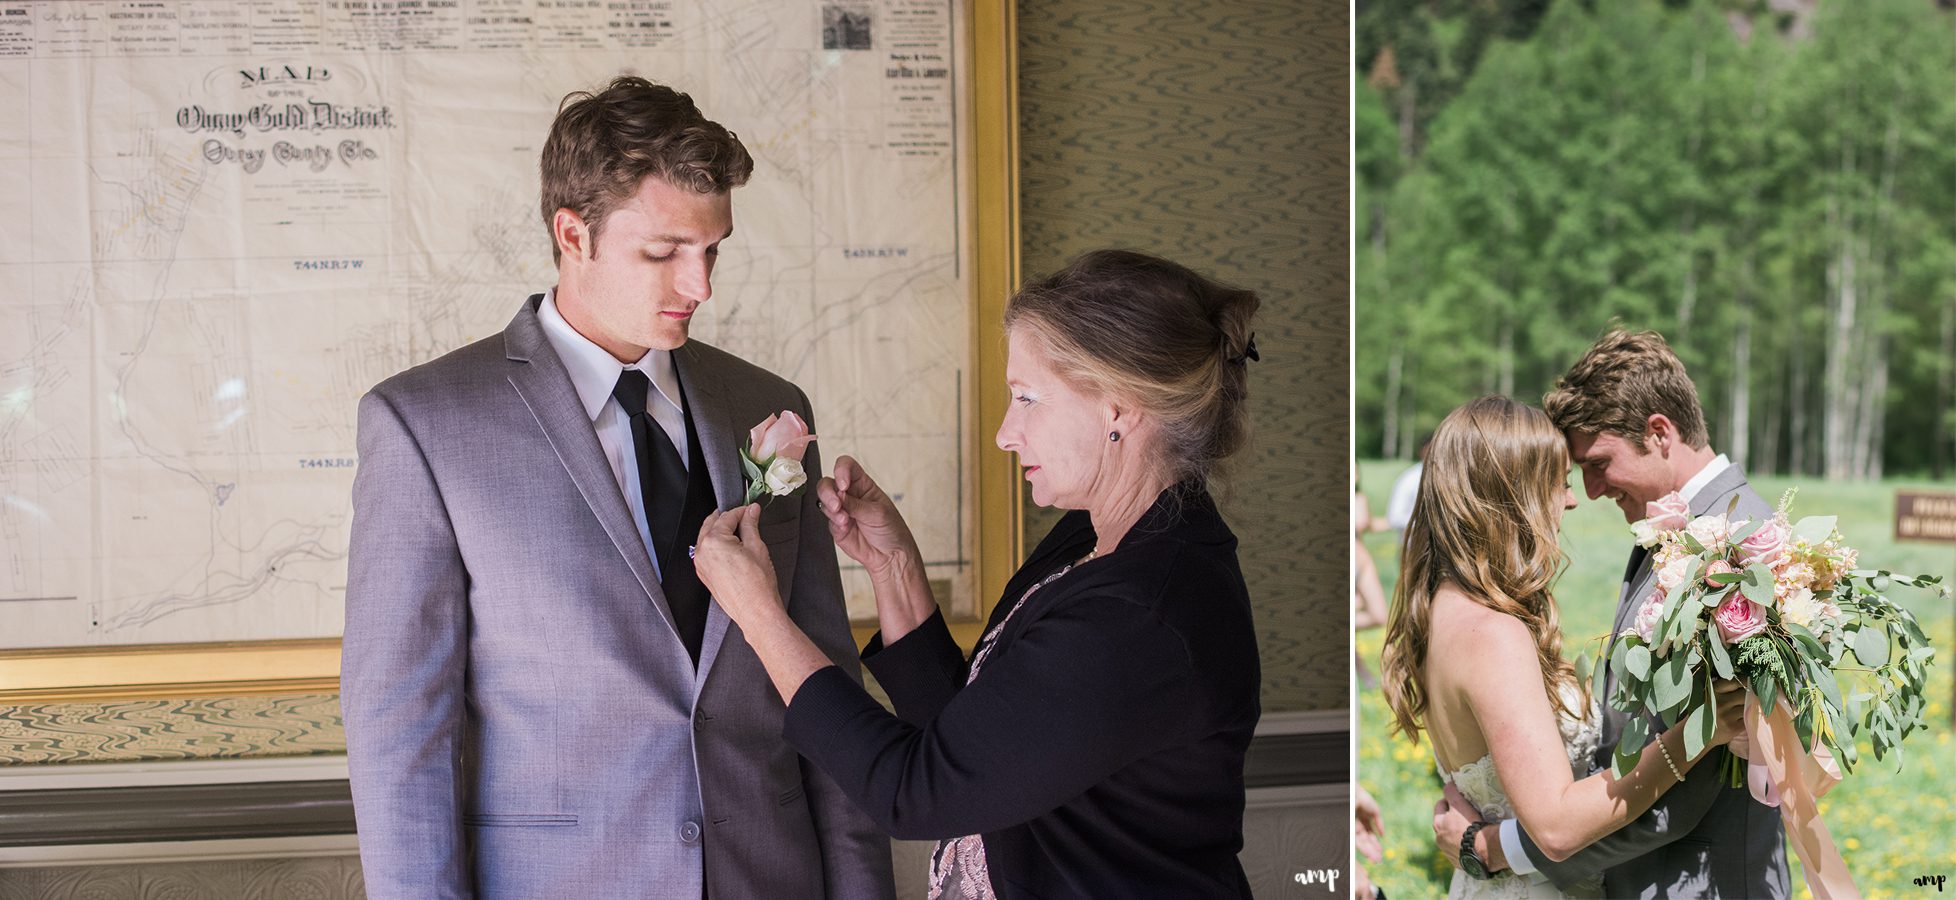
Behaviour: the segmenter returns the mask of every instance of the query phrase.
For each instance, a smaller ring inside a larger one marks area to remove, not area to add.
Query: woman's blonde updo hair
[[[1081,255],[1060,270],[1021,289],[1009,302],[1004,318],[1005,329],[1032,338],[1047,353],[1056,372],[1079,390],[1144,410],[1157,425],[1156,461],[1172,483],[1193,479],[1206,481],[1221,462],[1242,449],[1248,440],[1247,363],[1256,357],[1250,323],[1260,302],[1253,292],[1220,284],[1168,260],[1129,250],[1096,250]]]
[[[1522,621],[1534,638],[1537,663],[1552,703],[1561,714],[1576,714],[1559,687],[1578,683],[1573,665],[1562,657],[1562,635],[1551,587],[1567,561],[1556,538],[1570,462],[1563,434],[1542,410],[1502,397],[1486,396],[1454,409],[1431,435],[1412,516],[1403,538],[1400,575],[1396,584],[1382,658],[1383,690],[1394,715],[1393,729],[1416,739],[1424,724],[1430,698],[1424,678],[1434,598],[1450,582],[1478,603]]]

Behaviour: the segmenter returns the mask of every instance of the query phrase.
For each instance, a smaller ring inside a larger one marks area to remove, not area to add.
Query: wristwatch
[[[1477,834],[1492,823],[1484,820],[1471,823],[1464,832],[1459,857],[1460,868],[1470,876],[1476,879],[1485,880],[1492,877],[1484,862],[1474,850],[1474,840]]]

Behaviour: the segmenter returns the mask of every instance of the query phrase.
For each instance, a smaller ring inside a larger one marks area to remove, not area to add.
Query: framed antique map
[[[117,0],[113,2],[0,2],[0,176],[0,702],[332,689],[337,676],[359,396],[390,374],[500,331],[526,296],[551,285],[555,274],[537,195],[537,157],[561,98],[627,72],[676,86],[740,136],[757,162],[694,335],[798,382],[813,399],[825,457],[855,454],[896,494],[930,561],[933,585],[968,632],[1018,560],[1017,469],[989,443],[1005,404],[999,312],[1017,276],[1010,4],[975,9],[960,0],[250,0]],[[851,618],[874,620],[866,580],[844,567]]]

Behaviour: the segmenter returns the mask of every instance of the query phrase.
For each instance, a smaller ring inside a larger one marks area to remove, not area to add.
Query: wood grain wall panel
[[[1264,302],[1256,329],[1263,360],[1251,366],[1256,440],[1238,466],[1226,510],[1242,542],[1242,560],[1257,607],[1267,711],[1323,710],[1345,707],[1349,666],[1347,508],[1349,449],[1348,6],[1332,0],[1022,0],[1019,13],[1022,249],[1025,273],[1037,278],[1084,250],[1116,245],[1156,253],[1259,293]],[[1034,543],[1057,517],[1028,505],[1027,542]]]

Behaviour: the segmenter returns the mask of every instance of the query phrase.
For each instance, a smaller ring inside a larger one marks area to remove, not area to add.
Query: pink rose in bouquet
[[[1714,611],[1713,618],[1725,642],[1729,645],[1761,633],[1767,628],[1768,620],[1761,610],[1739,591],[1733,589]]]
[[[1740,573],[1739,568],[1722,559],[1716,559],[1706,564],[1703,571],[1704,583],[1709,587],[1715,589],[1723,587],[1710,579],[1715,575]]]
[[[1743,564],[1762,564],[1776,571],[1788,558],[1789,531],[1787,525],[1777,517],[1766,521],[1737,544],[1737,556]]]
[[[1655,642],[1655,630],[1660,621],[1663,607],[1666,597],[1663,591],[1654,590],[1644,600],[1637,613],[1634,624],[1634,629],[1647,645]]]
[[[1657,531],[1675,531],[1685,528],[1691,520],[1688,504],[1680,493],[1673,491],[1646,505],[1646,519]]]

